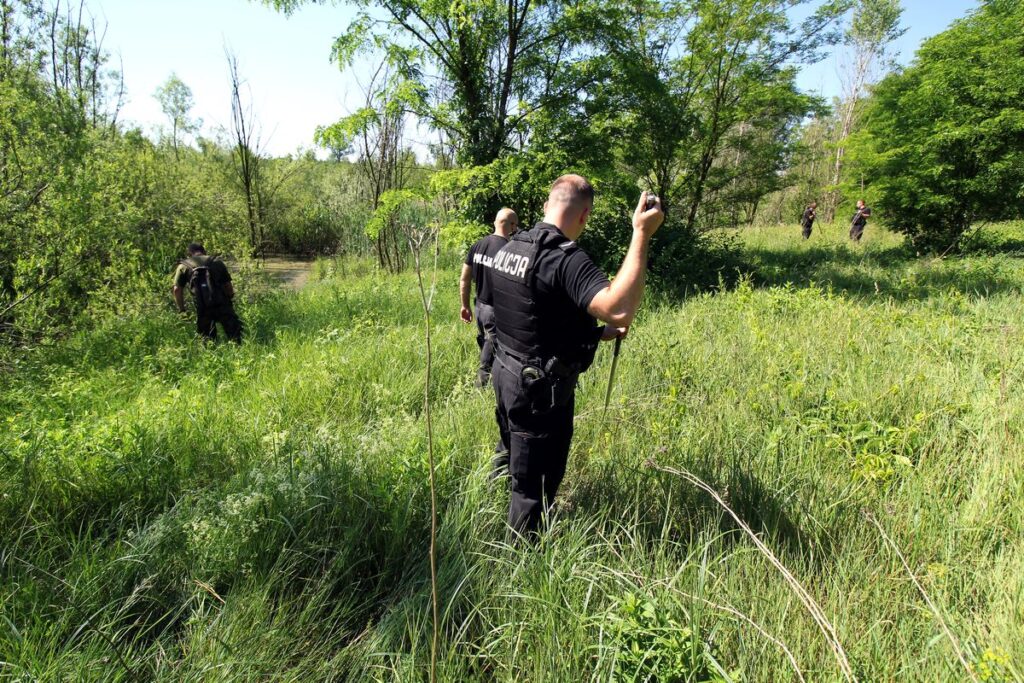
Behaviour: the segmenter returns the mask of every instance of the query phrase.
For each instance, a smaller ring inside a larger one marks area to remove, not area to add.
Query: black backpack
[[[213,277],[210,266],[216,261],[216,257],[210,257],[201,261],[191,258],[182,263],[190,270],[189,279],[189,288],[198,311],[214,308],[224,303],[225,297],[221,286]]]

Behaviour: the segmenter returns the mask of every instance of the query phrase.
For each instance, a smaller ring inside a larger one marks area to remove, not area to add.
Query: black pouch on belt
[[[574,366],[569,366],[556,357],[552,357],[545,365],[544,369],[551,382],[551,407],[565,406],[571,399],[576,385],[579,372]]]

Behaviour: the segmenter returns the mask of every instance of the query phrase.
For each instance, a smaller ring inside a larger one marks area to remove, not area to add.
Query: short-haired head
[[[560,177],[553,183],[549,193],[548,202],[583,208],[592,208],[594,199],[594,188],[584,177],[574,174],[568,174]]]
[[[189,244],[187,248],[187,252],[189,256],[193,256],[199,254],[206,254],[206,251],[202,244],[197,242],[194,242]]]
[[[865,205],[865,201],[862,199],[858,199],[856,203],[858,207],[864,207]]]
[[[497,213],[494,221],[495,233],[507,237],[516,232],[519,226],[519,218],[515,211],[507,207],[503,207]]]
[[[817,207],[817,203],[816,201],[812,201],[810,204],[811,209],[812,208],[816,208]]]
[[[594,188],[584,177],[574,174],[567,174],[558,178],[551,187],[548,198],[544,206],[546,222],[556,225],[571,239],[575,239],[582,230],[593,207],[594,197]]]

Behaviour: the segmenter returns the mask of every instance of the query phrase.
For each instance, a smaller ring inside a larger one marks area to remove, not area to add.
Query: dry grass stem
[[[432,627],[430,673],[430,683],[436,682],[437,653],[440,627],[437,570],[436,543],[437,539],[437,509],[433,434],[429,392],[431,383],[432,359],[431,319],[430,313],[436,284],[436,247],[433,273],[435,280],[431,284],[429,296],[423,282],[421,262],[421,250],[429,235],[426,231],[410,239],[415,262],[417,281],[424,313],[425,345],[426,356],[425,363],[424,412],[427,434],[431,518],[429,554],[431,579]]]
[[[816,601],[777,557],[712,487],[690,472],[660,465],[652,460],[648,460],[648,466],[654,469],[681,477],[707,493],[727,512],[753,542],[758,549],[781,574],[808,611],[821,631],[834,654],[840,669],[847,681],[857,681],[844,649],[837,636],[835,629]]]
[[[949,627],[941,613],[915,575],[899,548],[872,514],[867,513],[866,517],[878,530],[880,534],[901,562],[906,572],[940,625],[944,634],[951,644],[960,663],[973,681],[980,682],[975,672],[968,662],[956,636]]]

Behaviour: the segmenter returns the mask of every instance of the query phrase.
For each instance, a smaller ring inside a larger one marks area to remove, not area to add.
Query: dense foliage
[[[1011,0],[989,0],[970,16],[956,22],[952,28],[924,42],[912,66],[883,80],[875,90],[858,152],[870,193],[891,227],[909,236],[917,245],[941,250],[955,247],[966,231],[977,222],[1020,217],[1024,209],[1024,4]]]
[[[657,191],[670,216],[660,238],[672,255],[661,262],[667,265],[690,259],[708,247],[698,235],[708,229],[751,219],[763,197],[779,188],[800,120],[818,104],[795,87],[797,67],[817,60],[839,37],[837,24],[848,3],[729,0],[651,0],[639,3],[608,0],[531,2],[483,0],[446,5],[422,0],[368,1],[358,3],[362,10],[335,43],[334,54],[343,67],[360,55],[379,54],[393,85],[381,93],[392,93],[329,128],[328,142],[350,140],[372,127],[377,131],[397,103],[439,132],[437,159],[458,163],[439,184],[458,200],[452,227],[465,239],[485,229],[499,206],[514,207],[526,225],[539,219],[548,186],[555,177],[570,170],[588,176],[598,189],[598,205],[583,241],[606,267],[616,267],[632,210],[641,189]],[[659,271],[664,281],[686,286],[715,282],[720,262],[710,258],[711,267],[692,273]],[[282,11],[294,11],[309,0],[265,0]],[[793,23],[793,6],[808,4],[805,20]]]
[[[796,72],[843,37],[859,36],[858,63],[884,62],[885,42],[898,34],[898,8],[889,0],[860,0],[845,29],[847,1],[808,3],[805,20],[794,24],[792,2],[674,0],[507,3],[483,0],[441,6],[420,0],[361,3],[363,11],[338,39],[332,52],[342,66],[369,54],[381,60],[361,108],[318,132],[316,142],[330,151],[331,161],[319,162],[308,152],[271,160],[260,150],[257,113],[233,90],[233,137],[205,138],[191,115],[191,90],[172,73],[154,94],[167,116],[167,131],[155,142],[117,122],[122,88],[93,25],[55,3],[21,0],[0,4],[0,326],[10,339],[35,339],[66,328],[86,307],[131,298],[131,292],[158,287],[188,241],[202,239],[214,251],[244,259],[272,253],[375,253],[379,266],[398,272],[409,263],[406,237],[393,221],[364,232],[385,193],[410,189],[433,194],[446,247],[459,250],[485,230],[499,205],[513,206],[526,225],[538,220],[550,180],[567,171],[583,172],[598,188],[598,203],[583,241],[602,266],[613,270],[623,253],[633,203],[641,188],[658,192],[669,214],[655,245],[652,270],[659,285],[679,292],[714,287],[744,270],[734,242],[708,233],[711,229],[763,221],[793,222],[810,199],[852,203],[864,186],[878,217],[908,235],[920,247],[948,248],[973,222],[1018,216],[1023,205],[1020,4],[994,0],[925,45],[913,66],[884,80],[870,97],[855,93],[830,110],[795,87]],[[405,143],[410,120],[436,134],[429,159],[416,159]],[[295,11],[305,0],[267,0],[284,11]],[[843,187],[835,184],[846,146]],[[229,65],[235,83],[241,78],[235,59]]]
[[[246,226],[246,201],[233,170],[231,146],[225,141],[188,137],[195,129],[188,112],[190,99],[187,87],[173,76],[157,93],[172,126],[158,143],[118,124],[119,82],[106,66],[106,55],[91,25],[75,13],[66,15],[33,0],[0,3],[0,207],[0,326],[4,342],[34,340],[65,331],[87,307],[120,309],[139,300],[138,293],[167,289],[167,276],[191,240],[204,241],[213,252],[241,257],[278,251],[297,253],[365,253],[371,246],[362,229],[369,215],[366,184],[354,165],[346,161],[318,162],[310,155],[264,160],[261,191],[260,240],[254,245]]]

